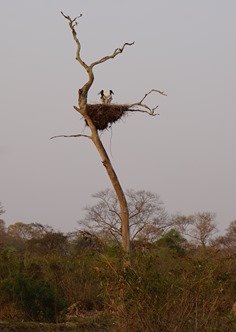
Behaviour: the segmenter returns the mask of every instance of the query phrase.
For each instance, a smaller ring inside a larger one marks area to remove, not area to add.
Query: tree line
[[[74,324],[83,331],[156,331],[235,331],[236,318],[234,310],[236,283],[236,221],[232,221],[224,235],[217,236],[216,230],[215,215],[209,212],[201,212],[188,216],[177,215],[169,217],[160,197],[150,192],[129,190],[127,194],[131,220],[131,242],[130,265],[125,267],[123,263],[124,253],[120,241],[121,237],[119,217],[116,199],[108,189],[95,195],[98,201],[95,205],[86,207],[86,213],[84,219],[80,221],[81,229],[70,233],[62,233],[47,225],[18,222],[7,227],[2,219],[0,223],[0,321],[29,321]],[[5,213],[1,205],[1,214]]]

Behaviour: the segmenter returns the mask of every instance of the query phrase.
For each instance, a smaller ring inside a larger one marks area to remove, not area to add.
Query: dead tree
[[[122,234],[122,246],[125,252],[129,254],[130,248],[129,219],[129,213],[126,198],[117,176],[114,170],[110,160],[98,134],[98,130],[104,130],[118,120],[128,112],[133,112],[135,111],[147,113],[152,116],[156,115],[155,110],[158,107],[151,108],[143,102],[150,93],[155,92],[165,95],[164,92],[154,89],[147,93],[145,95],[140,101],[129,105],[113,105],[111,104],[107,105],[95,104],[91,105],[87,103],[87,97],[94,80],[94,76],[93,69],[95,66],[114,58],[123,52],[126,46],[131,46],[135,43],[126,43],[120,48],[115,49],[113,53],[98,60],[93,62],[89,65],[80,57],[81,45],[75,29],[78,24],[78,20],[83,14],[73,19],[62,12],[61,13],[68,22],[72,33],[72,35],[77,47],[76,54],[76,59],[79,63],[86,71],[88,75],[88,81],[78,90],[78,106],[74,106],[74,109],[82,115],[86,124],[90,128],[91,134],[89,135],[80,134],[70,135],[61,135],[52,137],[52,138],[61,137],[85,137],[91,140],[97,148],[104,166],[110,179],[118,199],[120,207],[120,214]]]

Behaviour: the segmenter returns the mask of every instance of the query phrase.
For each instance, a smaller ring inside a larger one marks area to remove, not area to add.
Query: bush
[[[27,318],[34,321],[56,322],[58,313],[65,307],[65,303],[61,297],[57,293],[55,288],[46,281],[33,278],[23,274],[19,274],[13,278],[9,278],[5,280],[2,284],[2,291],[7,293],[11,300],[17,302],[17,306],[23,310]]]

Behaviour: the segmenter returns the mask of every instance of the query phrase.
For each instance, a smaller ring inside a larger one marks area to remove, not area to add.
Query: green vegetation
[[[235,300],[236,280],[236,268],[235,247],[231,246],[233,233],[227,243],[228,233],[210,245],[198,246],[187,241],[180,232],[173,228],[162,234],[156,241],[150,242],[139,240],[133,242],[129,266],[124,266],[124,253],[116,241],[105,241],[88,232],[65,234],[55,231],[49,227],[38,224],[17,223],[8,227],[1,227],[0,247],[0,331],[146,331],[234,331],[236,327],[236,317],[232,309]]]

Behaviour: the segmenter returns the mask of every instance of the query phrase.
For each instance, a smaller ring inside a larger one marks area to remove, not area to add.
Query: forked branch
[[[81,15],[83,14],[81,14],[73,19],[73,20],[69,17],[71,16],[65,15],[61,10],[61,14],[68,20],[69,20],[69,21],[72,25],[73,28],[78,24],[77,19],[83,16]]]
[[[75,28],[78,24],[77,20],[82,16],[82,14],[78,16],[73,19],[71,19],[69,15],[65,15],[61,10],[61,13],[69,22],[70,29],[72,30],[73,37],[77,45],[76,60],[78,60],[83,67],[85,68],[88,73],[89,77],[89,81],[87,82],[88,86],[87,84],[88,90],[92,84],[89,83],[93,82],[94,78],[93,73],[92,71],[93,67],[106,61],[114,58],[119,54],[121,54],[126,46],[131,46],[135,43],[134,42],[130,43],[124,43],[124,45],[120,48],[115,49],[115,51],[110,55],[104,57],[99,60],[95,61],[89,65],[88,65],[82,60],[80,55],[81,45],[76,33]]]
[[[138,102],[134,103],[129,106],[129,111],[134,112],[141,112],[146,113],[152,116],[154,116],[158,114],[154,112],[159,107],[158,105],[153,108],[151,108],[147,105],[142,102],[147,98],[148,94],[149,96],[152,92],[156,92],[164,96],[167,96],[164,92],[156,89],[153,89],[144,95],[144,97]],[[145,109],[133,109],[133,107],[141,107]]]
[[[77,46],[76,57],[76,59],[85,69],[87,71],[89,70],[89,66],[81,59],[80,50],[81,52],[81,45],[76,33],[75,28],[78,24],[78,18],[82,17],[82,14],[81,14],[73,19],[71,19],[69,15],[65,15],[61,10],[61,13],[65,19],[66,18],[69,22],[69,26],[72,32],[73,37],[75,42]],[[93,77],[91,78],[89,78],[93,81]],[[88,76],[90,77],[90,75]]]

